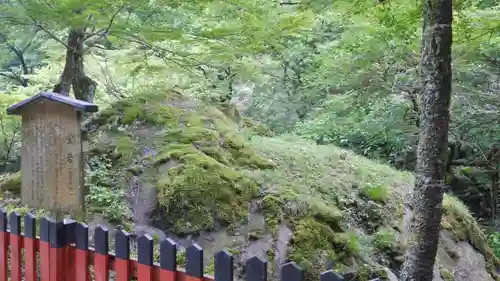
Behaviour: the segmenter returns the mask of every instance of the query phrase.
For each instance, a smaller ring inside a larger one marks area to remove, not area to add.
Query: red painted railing
[[[29,214],[24,217],[24,231],[22,232],[21,217],[18,213],[14,212],[7,216],[6,211],[0,210],[0,281],[108,281],[110,270],[115,273],[114,281],[126,281],[134,279],[140,281],[233,281],[233,255],[223,250],[214,256],[214,277],[204,275],[203,260],[203,249],[195,243],[186,249],[186,270],[177,269],[177,245],[172,239],[161,240],[159,247],[160,255],[159,263],[153,263],[153,240],[148,234],[137,238],[137,260],[130,258],[130,236],[127,232],[120,230],[116,232],[114,241],[115,255],[109,254],[108,230],[104,227],[96,227],[94,235],[94,248],[89,247],[89,238],[87,225],[75,222],[64,223],[51,221],[45,218],[40,219],[39,224],[40,234],[36,233],[37,219]],[[245,280],[250,281],[267,281],[267,262],[255,257],[247,261],[245,269]],[[281,281],[304,281],[304,273],[295,263],[291,262],[284,265],[281,269]],[[330,270],[321,274],[320,281],[343,281],[343,277]]]

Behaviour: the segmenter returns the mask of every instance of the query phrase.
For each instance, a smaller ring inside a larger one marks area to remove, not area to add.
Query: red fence
[[[44,218],[39,221],[40,236],[36,236],[37,222],[35,217],[29,214],[24,217],[24,233],[21,232],[21,217],[16,211],[7,216],[6,211],[0,210],[0,281],[91,281],[110,281],[109,271],[115,272],[114,280],[119,281],[137,280],[144,281],[233,281],[233,256],[224,250],[215,255],[215,276],[205,276],[203,265],[203,249],[195,243],[186,249],[186,271],[177,268],[177,247],[175,242],[169,238],[160,242],[160,263],[153,263],[153,240],[148,234],[137,238],[138,260],[130,259],[130,235],[124,231],[117,231],[115,238],[115,255],[110,255],[109,250],[108,228],[102,227],[96,227],[94,237],[94,248],[89,247],[88,225],[72,222],[68,223],[56,222]],[[267,262],[255,257],[246,262],[245,275],[247,281],[267,281]],[[284,265],[281,269],[281,281],[304,281],[304,273],[293,261]],[[343,277],[330,270],[321,274],[320,281],[343,281]]]

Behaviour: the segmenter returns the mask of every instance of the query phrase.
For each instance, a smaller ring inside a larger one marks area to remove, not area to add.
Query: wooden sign
[[[77,100],[54,93],[41,93],[37,95],[12,106],[7,109],[8,114],[22,115],[22,131],[21,168],[22,179],[21,196],[22,202],[33,208],[40,208],[60,212],[83,212],[85,195],[83,183],[84,171],[82,137],[79,117],[80,111],[94,112],[98,110],[97,106],[86,102]]]

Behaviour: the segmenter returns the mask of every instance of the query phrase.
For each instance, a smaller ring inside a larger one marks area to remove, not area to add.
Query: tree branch
[[[125,5],[122,5],[112,16],[106,28],[100,30],[96,32],[90,33],[84,37],[84,41],[88,39],[93,36],[98,35],[99,37],[103,37],[107,35],[113,24],[115,20],[117,15],[125,8]]]

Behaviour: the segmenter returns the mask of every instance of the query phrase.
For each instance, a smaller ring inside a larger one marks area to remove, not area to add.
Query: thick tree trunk
[[[413,216],[409,225],[409,241],[401,276],[401,281],[433,281],[433,271],[439,238],[443,192],[445,173],[445,164],[448,138],[449,116],[449,108],[451,93],[451,56],[452,34],[452,0],[424,0],[421,66],[422,91],[420,95],[421,102],[420,117],[420,134],[418,148],[418,156],[416,172],[417,176],[411,204],[413,211]]]
[[[76,62],[76,58],[78,55],[75,50],[79,49],[79,44],[83,44],[84,34],[83,32],[77,29],[71,29],[68,35],[66,46],[66,54],[65,65],[58,84],[55,85],[53,91],[60,94],[68,96],[70,92],[73,78],[75,74]]]
[[[59,82],[53,89],[54,92],[69,96],[69,94],[72,86],[74,93],[76,99],[93,102],[96,86],[96,82],[94,81],[85,74],[83,61],[84,59],[83,45],[84,45],[85,32],[84,28],[72,28],[68,35],[65,66]]]

